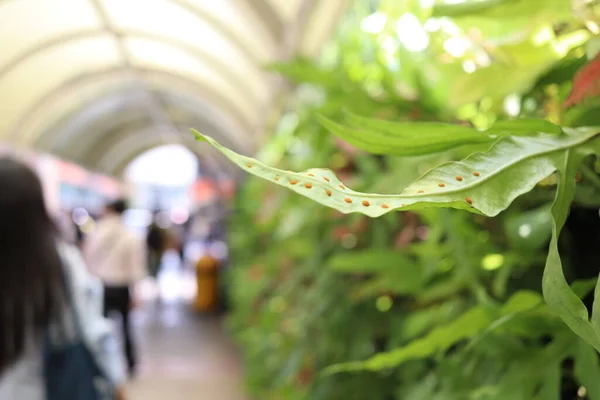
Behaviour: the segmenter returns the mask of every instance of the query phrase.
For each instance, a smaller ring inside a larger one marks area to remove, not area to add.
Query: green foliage
[[[307,172],[295,173],[270,167],[254,159],[237,154],[223,147],[213,139],[196,132],[197,139],[207,141],[239,166],[252,174],[291,189],[307,197],[345,213],[360,212],[372,217],[376,217],[397,209],[407,210],[438,206],[476,211],[488,216],[494,216],[508,207],[516,197],[529,191],[541,180],[557,170],[560,177],[558,184],[557,197],[552,208],[553,224],[552,238],[543,281],[545,299],[559,314],[571,329],[600,351],[600,318],[596,312],[592,316],[592,324],[588,320],[588,311],[580,299],[570,288],[564,277],[557,245],[558,238],[575,192],[575,175],[581,159],[590,152],[600,156],[600,128],[565,129],[562,136],[506,137],[496,142],[487,153],[476,153],[461,161],[442,165],[430,171],[402,190],[399,195],[384,195],[356,192],[343,185],[339,179],[328,170],[311,169]],[[477,325],[470,320],[468,324],[472,328]],[[378,367],[386,363],[374,363]],[[387,264],[380,264],[384,270]]]
[[[336,39],[318,61],[298,60],[271,67],[296,85],[284,118],[256,158],[241,157],[198,133],[250,175],[236,199],[230,227],[232,267],[228,277],[233,309],[227,321],[245,357],[249,396],[269,400],[391,400],[491,400],[574,399],[583,392],[590,400],[600,400],[598,381],[598,349],[597,263],[582,239],[599,233],[572,216],[592,207],[591,225],[600,204],[600,169],[595,158],[600,151],[596,128],[600,123],[597,103],[593,98],[565,112],[563,105],[573,86],[573,75],[595,54],[586,43],[596,17],[590,8],[563,0],[538,3],[527,0],[466,0],[462,2],[433,2],[379,0],[375,14],[360,0],[341,23]]]
[[[480,305],[472,308],[456,319],[446,325],[438,327],[422,338],[413,341],[404,346],[387,353],[381,353],[363,362],[359,362],[339,365],[328,368],[325,372],[332,373],[364,369],[378,371],[383,369],[396,367],[411,359],[428,357],[440,352],[444,352],[453,345],[465,339],[472,338],[493,326],[494,328],[515,315],[532,309],[540,303],[542,299],[537,293],[517,292],[502,308],[490,310],[488,306]]]
[[[571,329],[599,351],[600,351],[600,326],[596,322],[600,311],[599,307],[594,307],[598,310],[593,315],[590,323],[588,310],[580,299],[570,288],[564,276],[558,248],[558,236],[566,221],[570,205],[574,197],[575,189],[575,173],[582,155],[569,151],[562,155],[560,162],[561,166],[559,176],[559,182],[556,197],[551,210],[553,221],[552,237],[542,283],[544,297],[547,303],[552,306]]]
[[[552,220],[549,206],[543,206],[533,210],[523,212],[505,219],[505,227],[507,240],[512,248],[524,251],[525,252],[538,250],[544,247],[548,243],[551,236],[552,228]]]
[[[598,360],[593,348],[584,342],[580,340],[575,355],[575,365],[574,372],[578,379],[586,389],[589,394],[589,399],[600,399],[600,382],[597,378],[600,373],[600,365],[598,364]]]

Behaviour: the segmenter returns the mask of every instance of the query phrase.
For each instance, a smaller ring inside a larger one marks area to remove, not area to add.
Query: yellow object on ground
[[[208,256],[204,256],[198,260],[196,265],[197,285],[197,292],[194,305],[196,310],[202,312],[208,312],[216,309],[218,301],[218,272],[219,262],[215,258]]]

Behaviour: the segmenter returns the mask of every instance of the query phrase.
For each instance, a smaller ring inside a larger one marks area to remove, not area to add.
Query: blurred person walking
[[[121,386],[125,379],[125,369],[118,348],[117,336],[110,321],[102,316],[102,288],[100,282],[90,275],[78,250],[60,239],[60,234],[46,209],[41,182],[33,170],[13,158],[0,157],[0,255],[2,262],[0,277],[0,399],[39,400],[91,400],[123,398]],[[97,386],[102,381],[103,387]]]
[[[146,237],[147,255],[148,269],[150,274],[153,278],[157,278],[161,265],[163,256],[168,247],[169,235],[166,230],[158,226],[156,221],[158,214],[156,211],[152,222],[148,228]]]
[[[175,249],[179,257],[181,271],[186,271],[186,251],[187,239],[188,231],[187,233],[188,225],[184,224],[174,228]]]
[[[134,376],[137,363],[134,340],[131,329],[130,312],[136,304],[135,285],[146,276],[146,262],[143,242],[127,229],[122,220],[122,216],[127,207],[125,200],[119,199],[105,206],[105,215],[100,219],[94,232],[88,236],[85,245],[85,255],[91,272],[104,283],[104,310],[106,317],[112,312],[120,314],[122,321],[122,327],[124,350],[127,360],[130,376]]]

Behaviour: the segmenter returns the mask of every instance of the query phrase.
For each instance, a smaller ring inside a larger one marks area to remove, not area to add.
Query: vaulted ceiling
[[[195,143],[187,132],[191,126],[213,136],[239,152],[251,154],[263,140],[268,122],[276,108],[278,94],[283,90],[282,80],[262,69],[267,62],[284,60],[297,53],[314,56],[331,33],[342,12],[345,0],[0,0],[0,140],[18,146],[30,147],[54,154],[92,169],[118,176],[133,158],[147,149],[168,143],[182,143],[197,153],[206,167],[222,170],[230,166],[204,145]]]

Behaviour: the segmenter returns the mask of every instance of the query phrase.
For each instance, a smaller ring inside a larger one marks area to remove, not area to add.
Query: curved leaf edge
[[[402,211],[435,207],[460,209],[488,216],[495,216],[506,208],[519,196],[529,191],[542,179],[554,172],[551,163],[546,163],[545,169],[535,172],[540,176],[534,176],[510,193],[501,203],[489,204],[478,204],[477,199],[469,198],[469,190],[475,190],[483,186],[487,181],[504,172],[511,166],[535,157],[559,155],[566,149],[584,144],[599,134],[600,128],[580,128],[576,130],[564,130],[568,134],[559,139],[548,137],[537,138],[505,137],[497,140],[486,153],[476,152],[461,161],[444,163],[427,172],[407,186],[398,194],[381,194],[357,192],[349,188],[329,169],[315,168],[299,172],[286,171],[272,167],[252,158],[238,154],[223,146],[211,137],[192,130],[198,140],[208,142],[239,167],[249,173],[294,191],[317,202],[346,214],[359,213],[375,218],[393,211]],[[485,175],[467,178],[456,177],[462,182],[435,183],[431,175],[449,166],[465,169],[470,161],[486,165],[486,158],[501,143],[508,143],[518,151],[521,140],[561,140],[561,146],[548,148],[529,154],[513,155],[512,162],[490,171]]]

